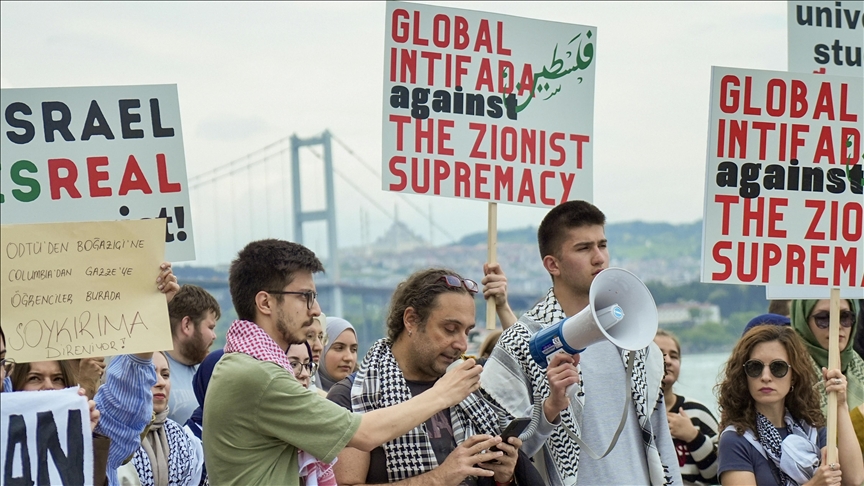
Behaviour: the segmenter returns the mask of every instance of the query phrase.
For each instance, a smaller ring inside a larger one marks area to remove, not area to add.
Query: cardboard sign
[[[57,223],[33,225],[3,225],[0,234],[2,281],[0,288],[2,319],[8,356],[18,362],[105,356],[171,349],[172,341],[165,296],[158,291],[155,283],[165,250],[164,235],[165,221],[160,219],[82,223]]]
[[[864,58],[862,58],[862,46],[864,46],[864,1],[850,1],[834,2],[813,0],[807,1],[796,0],[787,2],[788,68],[790,72],[825,74],[864,77]]]
[[[0,168],[0,218],[3,224],[162,218],[168,222],[164,236],[169,261],[195,260],[194,243],[177,90],[176,85],[19,89],[0,89],[3,112],[0,142],[3,158]]]
[[[827,287],[859,290],[864,287],[864,212],[861,133],[864,122],[864,86],[861,78],[801,74],[713,67],[712,72],[710,122],[708,145],[703,235],[702,281],[711,283]]]
[[[383,130],[382,185],[384,190],[545,207],[551,207],[570,199],[593,199],[593,106],[598,30],[594,27],[528,19],[488,13],[399,2],[387,2],[383,102]]]
[[[0,393],[0,428],[3,439],[0,443],[0,476],[4,484],[46,484],[67,486],[93,484],[93,454],[88,405],[86,398],[78,395],[76,386],[65,390],[29,392]]]

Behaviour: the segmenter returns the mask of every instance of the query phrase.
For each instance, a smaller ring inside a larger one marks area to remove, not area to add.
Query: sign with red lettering
[[[857,78],[713,67],[703,232],[702,282],[823,288],[838,287],[845,293],[864,296],[864,214],[861,131],[864,126],[864,80]]]
[[[551,207],[570,199],[593,199],[593,107],[597,28],[472,11],[398,2],[387,2],[384,79],[382,183],[384,190],[545,207]]]
[[[175,85],[132,86],[4,89],[0,92],[3,111],[0,145],[3,154],[0,169],[0,219],[6,224],[90,221],[160,218],[166,219],[166,258],[172,261],[195,260],[194,243],[177,89]]]

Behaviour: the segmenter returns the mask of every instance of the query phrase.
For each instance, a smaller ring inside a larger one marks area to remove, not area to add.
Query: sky
[[[170,84],[178,85],[188,176],[202,175],[293,134],[310,138],[327,129],[356,154],[356,158],[335,144],[337,230],[340,247],[356,246],[382,236],[396,214],[420,236],[438,245],[486,229],[487,205],[483,202],[390,193],[380,190],[382,93],[385,25],[385,3],[289,2],[162,2],[0,2],[0,84],[4,88]],[[594,203],[606,213],[609,222],[635,221],[689,223],[702,218],[711,66],[774,70],[786,70],[786,2],[573,2],[569,3],[459,2],[457,7],[597,27],[594,110]],[[269,236],[291,238],[286,194],[273,184],[288,156],[273,156],[255,176],[241,174],[191,194],[198,264],[225,263],[247,240]],[[538,225],[546,209],[499,204],[498,230]],[[247,217],[226,214],[230,209],[217,203],[232,186],[255,188],[248,195]],[[325,228],[320,223],[306,228],[306,245],[324,253]],[[304,193],[304,205],[317,205],[323,200],[315,190]],[[321,182],[311,174],[303,184]],[[455,7],[456,2],[424,2]]]

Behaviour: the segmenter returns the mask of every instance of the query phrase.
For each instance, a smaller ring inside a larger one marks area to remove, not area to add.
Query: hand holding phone
[[[522,434],[532,420],[526,417],[527,418],[517,418],[511,421],[505,429],[500,435],[502,442],[506,443],[510,437],[517,437]],[[494,446],[488,451],[495,452],[501,450]],[[494,462],[493,460],[488,462]]]

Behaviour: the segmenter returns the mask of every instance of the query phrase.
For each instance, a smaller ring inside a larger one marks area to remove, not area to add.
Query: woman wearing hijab
[[[203,430],[203,406],[207,388],[215,366],[221,358],[224,353],[224,349],[219,349],[210,353],[199,366],[193,378],[193,390],[199,404],[185,424],[185,428],[189,429],[199,440],[203,440],[202,436]],[[204,486],[209,484],[205,464],[202,456],[202,471],[200,485]]]
[[[718,474],[722,485],[750,486],[775,484],[783,486],[836,484],[859,486],[864,480],[864,460],[854,435],[846,401],[847,381],[838,369],[822,370],[820,380],[811,372],[806,350],[795,332],[786,326],[757,326],[749,331],[738,341],[726,365],[723,381],[718,385],[722,427],[718,450],[719,462]],[[838,394],[838,463],[826,464],[826,437],[825,420],[819,405],[819,395],[813,386],[820,381],[830,391]]]
[[[326,325],[326,317],[323,313],[318,316],[314,316],[312,325],[308,328],[306,337],[312,353],[312,361],[316,366],[316,371],[311,375],[309,389],[318,392],[317,384],[321,382],[317,372],[317,367],[320,366],[320,358],[325,345],[327,344],[327,337],[324,332]]]
[[[855,321],[858,311],[858,301],[842,299],[840,303],[840,317],[839,344],[841,364],[841,372],[846,376],[848,383],[846,396],[859,446],[864,447],[864,392],[864,360],[853,350],[856,331]],[[828,351],[830,308],[830,300],[796,300],[792,302],[792,312],[791,316],[792,326],[803,340],[810,357],[813,371],[817,377],[821,377],[823,371],[828,365]],[[818,386],[821,396],[821,406],[823,414],[827,413],[827,394],[823,386]]]
[[[355,328],[345,319],[335,317],[327,317],[327,330],[328,342],[324,348],[319,364],[319,382],[316,387],[324,397],[334,384],[344,379],[355,371],[357,360],[357,351],[358,347]]]
[[[168,399],[170,395],[170,366],[163,352],[155,352],[153,356],[153,363],[156,369],[157,381],[151,390],[153,398],[153,412],[155,416],[146,434],[141,441],[141,446],[133,456],[132,461],[142,486],[169,485],[174,486],[197,486],[201,479],[203,463],[203,452],[201,441],[190,431],[168,418]]]

